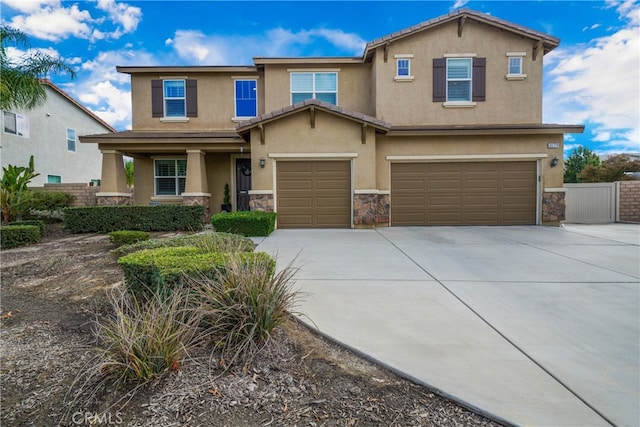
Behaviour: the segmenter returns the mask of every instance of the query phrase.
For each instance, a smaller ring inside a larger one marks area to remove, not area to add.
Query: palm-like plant
[[[31,180],[40,174],[35,172],[34,165],[34,157],[31,155],[28,167],[9,165],[3,168],[3,174],[0,183],[0,203],[3,221],[9,222],[13,221],[20,212],[20,202],[24,195],[28,190],[27,186]]]
[[[17,60],[13,60],[7,56],[7,44],[12,44],[16,46],[29,47],[28,41],[24,33],[17,29],[6,26],[0,26],[0,109],[4,110],[23,109],[29,110],[43,103],[46,98],[45,88],[41,84],[41,80],[46,78],[51,73],[67,73],[73,78],[75,74],[72,68],[67,65],[61,58],[56,58],[41,52],[30,51]]]

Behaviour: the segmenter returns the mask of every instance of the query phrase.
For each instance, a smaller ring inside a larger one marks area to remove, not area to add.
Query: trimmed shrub
[[[144,231],[124,230],[109,232],[108,234],[111,242],[117,246],[121,246],[127,244],[132,244],[137,242],[149,240],[150,236],[149,232]]]
[[[20,202],[20,208],[24,218],[39,219],[43,219],[49,222],[57,222],[62,220],[62,209],[69,207],[75,197],[69,193],[48,191],[27,191]]]
[[[221,232],[233,233],[245,236],[267,236],[274,230],[276,217],[276,213],[272,212],[252,211],[239,211],[230,213],[222,213],[213,215],[211,220],[214,230]]]
[[[72,232],[77,233],[106,233],[121,230],[158,231],[172,231],[181,230],[190,231],[202,229],[205,210],[203,206],[166,205],[152,206],[139,206],[101,206],[68,208],[64,209],[64,226]]]
[[[255,245],[251,239],[243,236],[229,233],[207,232],[205,233],[161,239],[152,239],[131,244],[121,246],[111,251],[111,253],[117,256],[123,256],[144,249],[152,249],[164,247],[172,247],[191,246],[199,248],[207,252],[229,252],[233,253],[240,252],[253,252]]]
[[[132,253],[121,258],[117,261],[123,271],[128,288],[135,294],[144,294],[149,292],[159,294],[170,293],[173,288],[180,287],[188,276],[201,277],[213,277],[221,272],[225,272],[225,266],[230,260],[237,259],[242,263],[247,263],[259,258],[267,258],[275,270],[275,262],[268,254],[261,252],[246,252],[234,254],[229,253],[205,252],[201,249],[196,247],[170,247],[166,248],[147,249]]]
[[[41,238],[40,228],[36,225],[8,225],[0,227],[0,248],[5,249],[14,248],[20,246],[39,242]]]
[[[40,235],[43,236],[45,231],[45,222],[41,220],[25,220],[21,221],[16,221],[9,224],[7,224],[12,226],[21,225],[34,225],[38,227],[40,231]]]

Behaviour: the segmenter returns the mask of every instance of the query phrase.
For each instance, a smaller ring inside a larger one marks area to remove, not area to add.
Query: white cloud
[[[79,99],[83,104],[87,104],[99,107],[89,107],[93,112],[112,126],[125,127],[130,128],[131,118],[131,95],[129,89],[114,86],[111,81],[105,80],[93,84],[88,91],[80,94]]]
[[[360,55],[366,43],[361,37],[354,33],[349,33],[339,30],[322,28],[295,32],[282,28],[276,28],[267,31],[263,34],[243,36],[232,36],[208,35],[196,30],[177,30],[173,38],[165,40],[165,45],[171,45],[180,58],[193,64],[224,65],[250,64],[254,56],[298,56],[304,53],[312,52],[319,55],[323,54],[322,44],[330,44],[332,49],[326,49],[333,52],[337,49],[347,55]]]
[[[5,5],[20,13],[6,23],[13,27],[18,28],[27,34],[40,39],[56,42],[72,37],[91,40],[116,39],[120,38],[123,34],[135,31],[142,16],[141,9],[124,3],[115,3],[115,0],[98,0],[96,10],[106,12],[109,18],[108,20],[103,17],[94,18],[87,9],[81,9],[77,3],[67,6],[59,0],[3,0]]]
[[[640,104],[638,100],[640,89],[640,10],[636,0],[623,2],[609,2],[608,6],[615,6],[625,26],[618,29],[610,35],[592,40],[588,45],[572,46],[565,48],[559,48],[545,57],[547,74],[552,79],[546,84],[544,110],[545,122],[576,124],[581,123],[587,126],[585,133],[589,132],[593,134],[592,140],[603,146],[618,148],[622,151],[638,151],[640,147]]]

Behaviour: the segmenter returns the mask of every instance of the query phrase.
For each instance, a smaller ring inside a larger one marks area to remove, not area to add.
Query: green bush
[[[200,247],[170,247],[142,250],[122,257],[117,261],[123,271],[128,288],[135,294],[144,294],[149,292],[159,294],[170,292],[173,288],[181,286],[187,276],[204,277],[212,277],[225,270],[225,265],[231,260],[237,259],[242,263],[251,262],[258,258],[267,258],[275,270],[275,261],[266,253],[245,252],[234,254],[229,253],[205,252]]]
[[[20,246],[39,242],[41,238],[40,228],[36,225],[8,225],[0,227],[0,248],[5,249],[14,248]]]
[[[117,246],[121,246],[127,244],[131,244],[142,241],[146,241],[150,239],[150,233],[145,231],[125,230],[120,230],[108,233],[111,242]]]
[[[15,221],[7,225],[15,226],[18,225],[34,225],[38,227],[40,232],[41,238],[44,234],[45,230],[45,222],[41,220],[25,220],[21,221]]]
[[[64,192],[44,191],[29,191],[22,197],[21,206],[27,213],[33,210],[38,211],[49,211],[49,212],[63,209],[70,206],[73,201],[74,196],[69,193]]]
[[[211,222],[215,230],[219,232],[224,232],[237,234],[245,236],[267,236],[274,230],[276,217],[276,213],[272,212],[252,211],[236,211],[238,212],[216,214],[212,216]]]
[[[125,230],[156,231],[168,231],[183,230],[190,231],[202,229],[205,210],[203,206],[165,205],[152,206],[100,206],[67,208],[63,209],[64,217],[64,227],[75,233],[107,233],[112,231]]]
[[[117,256],[123,256],[144,249],[152,249],[164,247],[173,247],[190,246],[197,247],[209,252],[253,252],[255,245],[251,239],[243,236],[229,233],[208,232],[204,233],[160,239],[152,239],[131,244],[127,244],[119,247],[110,252]]]

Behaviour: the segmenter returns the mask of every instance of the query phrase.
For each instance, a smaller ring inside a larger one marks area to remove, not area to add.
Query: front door
[[[251,188],[251,159],[236,159],[236,211],[246,211],[250,210],[249,205],[249,191]]]

